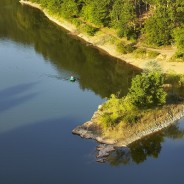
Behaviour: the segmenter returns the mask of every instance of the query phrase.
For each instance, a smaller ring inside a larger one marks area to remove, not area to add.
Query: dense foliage
[[[174,30],[174,37],[176,44],[178,48],[177,54],[177,58],[181,58],[184,59],[184,26],[180,27],[179,27]]]
[[[98,28],[103,27],[111,27],[116,29],[119,37],[126,37],[129,39],[136,39],[140,38],[146,43],[150,45],[154,45],[158,46],[174,44],[178,47],[178,56],[183,58],[184,48],[184,33],[183,29],[184,25],[184,0],[92,0],[94,1],[88,0],[31,0],[29,1],[40,3],[44,7],[48,8],[50,11],[68,19],[79,19],[85,21]]]
[[[126,97],[120,98],[116,97],[118,96],[112,95],[111,97],[108,101],[104,103],[103,108],[103,112],[104,112],[101,119],[101,123],[106,127],[111,127],[115,126],[121,122],[129,123],[131,124],[136,122],[141,118],[143,111],[163,105],[166,103],[166,97],[167,95],[163,88],[164,78],[163,74],[162,74],[160,66],[155,62],[149,62],[147,66],[147,67],[142,74],[138,75],[132,79],[132,83],[128,93]]]
[[[166,94],[163,89],[163,78],[162,74],[156,71],[157,72],[154,71],[150,72],[145,72],[140,75],[138,75],[132,80],[132,84],[129,93],[131,100],[131,101],[135,106],[139,107],[144,108],[162,105],[166,102]]]

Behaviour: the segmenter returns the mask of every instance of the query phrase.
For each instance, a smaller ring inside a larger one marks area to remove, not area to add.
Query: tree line
[[[149,45],[159,46],[170,45],[176,45],[178,49],[178,57],[184,57],[184,0],[92,0],[94,1],[88,0],[29,0],[33,2],[40,3],[43,7],[48,9],[52,12],[57,14],[67,19],[77,19],[79,18],[83,20],[97,28],[107,27],[116,29],[118,37],[127,37],[128,39],[139,40],[139,39]]]

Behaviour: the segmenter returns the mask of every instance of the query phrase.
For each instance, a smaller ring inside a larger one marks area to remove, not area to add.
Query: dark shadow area
[[[28,91],[36,85],[39,83],[37,82],[33,82],[31,83],[27,83],[21,84],[7,88],[0,91],[0,99],[2,99],[8,97],[12,97],[20,94],[24,92]]]
[[[31,83],[21,84],[11,87],[8,88],[0,91],[0,113],[4,111],[8,110],[24,103],[29,100],[33,99],[37,94],[38,93],[33,92],[30,94],[23,94],[30,91],[37,83],[35,82],[36,83]]]

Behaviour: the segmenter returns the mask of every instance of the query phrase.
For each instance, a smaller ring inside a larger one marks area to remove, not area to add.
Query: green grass
[[[125,44],[122,42],[118,42],[116,48],[117,46],[117,51],[121,53],[122,54],[126,54],[131,53],[135,50],[135,46],[134,48],[132,44]]]
[[[158,52],[154,51],[147,50],[144,48],[138,48],[133,52],[133,56],[136,58],[143,58],[141,59],[146,58],[151,59],[155,58],[160,54]]]

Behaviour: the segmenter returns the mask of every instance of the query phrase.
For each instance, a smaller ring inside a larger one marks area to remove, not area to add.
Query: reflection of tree
[[[2,37],[10,39],[25,45],[33,45],[36,51],[53,64],[57,68],[62,76],[63,70],[68,71],[72,74],[80,77],[80,87],[83,89],[89,89],[94,91],[94,92],[102,97],[106,97],[121,90],[121,94],[124,95],[126,94],[132,77],[137,69],[133,68],[129,65],[122,62],[118,62],[114,59],[100,54],[95,50],[82,44],[77,40],[70,38],[67,33],[61,30],[61,28],[52,23],[39,11],[35,9],[25,6],[21,6],[18,2],[18,0],[0,0],[0,6],[11,5],[11,9],[2,9],[0,12],[0,38]]]
[[[177,125],[174,125],[166,129],[159,133],[157,133],[153,135],[142,140],[136,142],[130,145],[129,148],[125,148],[119,149],[112,153],[107,160],[111,165],[116,166],[123,164],[125,165],[127,164],[134,163],[139,164],[143,162],[149,157],[158,158],[159,155],[161,150],[161,144],[164,140],[165,137],[168,137],[174,139],[181,139],[184,135],[184,129],[180,129]]]
[[[128,148],[121,148],[123,149],[118,149],[115,151],[108,157],[107,162],[108,162],[113,166],[117,166],[122,164],[125,165],[129,164],[131,161],[131,157],[130,152]]]
[[[174,125],[176,126],[171,126],[167,129],[164,131],[166,132],[164,132],[167,137],[173,139],[179,139],[183,138],[184,134],[184,129],[182,129],[179,127],[177,126],[179,125]]]
[[[144,161],[149,157],[157,158],[161,150],[161,143],[163,140],[163,136],[161,135],[157,135],[159,136],[153,136],[152,138],[148,138],[144,140],[138,142],[130,146],[130,150],[131,156],[133,161],[138,164]]]

